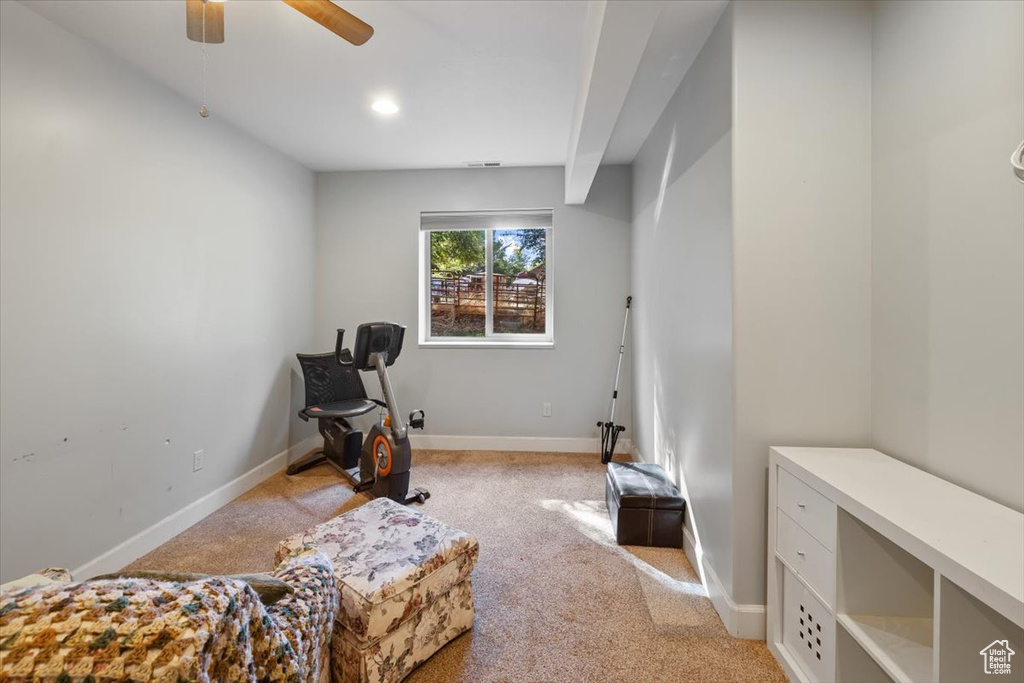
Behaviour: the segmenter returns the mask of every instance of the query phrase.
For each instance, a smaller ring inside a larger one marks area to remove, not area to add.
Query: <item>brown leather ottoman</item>
[[[621,545],[637,545],[681,548],[685,501],[676,487],[659,465],[644,463],[630,463],[610,462],[607,467],[606,484],[606,501],[617,543]]]

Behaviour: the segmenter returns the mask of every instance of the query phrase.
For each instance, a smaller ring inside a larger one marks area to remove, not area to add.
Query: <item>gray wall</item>
[[[333,349],[336,327],[353,331],[359,323],[387,318],[409,326],[405,348],[391,375],[403,411],[422,406],[427,412],[427,435],[567,437],[597,437],[596,421],[607,415],[629,279],[630,168],[609,166],[600,170],[585,206],[564,206],[564,174],[561,167],[324,173],[317,176],[316,208],[317,238],[316,344],[309,351]],[[553,207],[553,228],[555,345],[553,349],[418,348],[418,248],[420,211]],[[630,374],[624,367],[617,421],[628,423]],[[543,402],[552,402],[552,418],[540,416]],[[372,376],[364,379],[370,393],[379,391]]]
[[[1024,136],[1024,2],[898,2],[878,4],[874,18],[873,157],[873,194],[872,439],[874,447],[1021,511],[1024,507],[1024,187],[1011,174],[1007,157]]]
[[[728,7],[634,161],[632,268],[635,315],[632,334],[634,345],[634,439],[641,458],[661,464],[686,493],[689,504],[688,524],[719,578],[731,587],[733,571],[732,529],[733,509],[733,352],[732,289],[733,267],[732,209],[732,9]]]
[[[6,580],[46,565],[78,566],[288,447],[292,353],[310,344],[313,325],[313,174],[215,119],[201,120],[194,105],[157,86],[123,64],[16,3],[0,2],[0,182],[3,198],[0,220],[0,416],[3,427],[0,448],[0,575]],[[205,448],[205,469],[192,473],[192,452]]]
[[[871,5],[865,2],[753,2],[736,3],[734,25],[734,287],[736,439],[734,474],[734,538],[736,571],[732,597],[740,604],[765,602],[766,466],[771,445],[864,446],[870,435],[870,203]]]

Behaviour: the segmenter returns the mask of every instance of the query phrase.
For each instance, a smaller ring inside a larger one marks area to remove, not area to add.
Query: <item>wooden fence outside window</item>
[[[486,311],[485,275],[479,274],[458,276],[444,273],[433,273],[431,279],[431,304],[432,334],[436,336],[446,336],[450,333],[464,332],[483,328]],[[546,310],[546,286],[544,282],[494,274],[492,291],[494,306],[493,316],[495,333],[543,333],[545,328]]]

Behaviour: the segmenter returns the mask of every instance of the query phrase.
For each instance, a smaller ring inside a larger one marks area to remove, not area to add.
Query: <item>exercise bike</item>
[[[305,421],[317,419],[319,432],[324,438],[324,447],[287,468],[287,474],[292,475],[327,461],[351,481],[356,492],[369,491],[375,497],[385,497],[404,504],[425,502],[431,494],[420,487],[409,494],[411,451],[407,429],[424,429],[425,412],[417,409],[409,415],[408,428],[402,420],[387,371],[401,353],[406,327],[394,323],[378,322],[361,324],[357,330],[353,353],[343,347],[345,329],[338,329],[334,353],[296,354],[305,378],[306,406],[297,414]],[[364,439],[361,431],[352,426],[349,420],[376,410],[381,409],[382,417]],[[384,401],[368,398],[359,372],[376,370]]]

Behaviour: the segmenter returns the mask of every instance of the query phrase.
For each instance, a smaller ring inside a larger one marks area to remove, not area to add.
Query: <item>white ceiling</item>
[[[264,0],[230,0],[225,6],[225,43],[209,46],[210,110],[314,170],[450,167],[476,160],[500,160],[509,165],[564,164],[586,8],[585,2],[508,1],[486,2],[383,2],[347,0],[337,3],[375,27],[375,35],[362,47],[353,46],[282,3]],[[201,45],[186,39],[184,0],[31,0],[23,4],[65,28],[110,50],[200,106],[201,93]],[[380,95],[392,95],[402,110],[393,118],[382,118],[370,109],[371,102]]]
[[[225,43],[208,47],[210,108],[213,116],[222,118],[314,170],[337,170],[459,167],[470,161],[500,160],[503,165],[565,165],[577,91],[581,86],[587,3],[573,0],[402,1],[336,0],[338,4],[375,27],[375,35],[362,47],[353,46],[282,3],[270,0],[230,0],[225,7]],[[201,45],[185,38],[185,0],[22,0],[26,6],[61,26],[109,50],[184,97],[198,110],[202,91]],[[726,0],[667,3],[616,125],[605,163],[630,163],[712,27]],[[370,110],[373,99],[390,95],[402,109],[395,117],[383,117]]]

